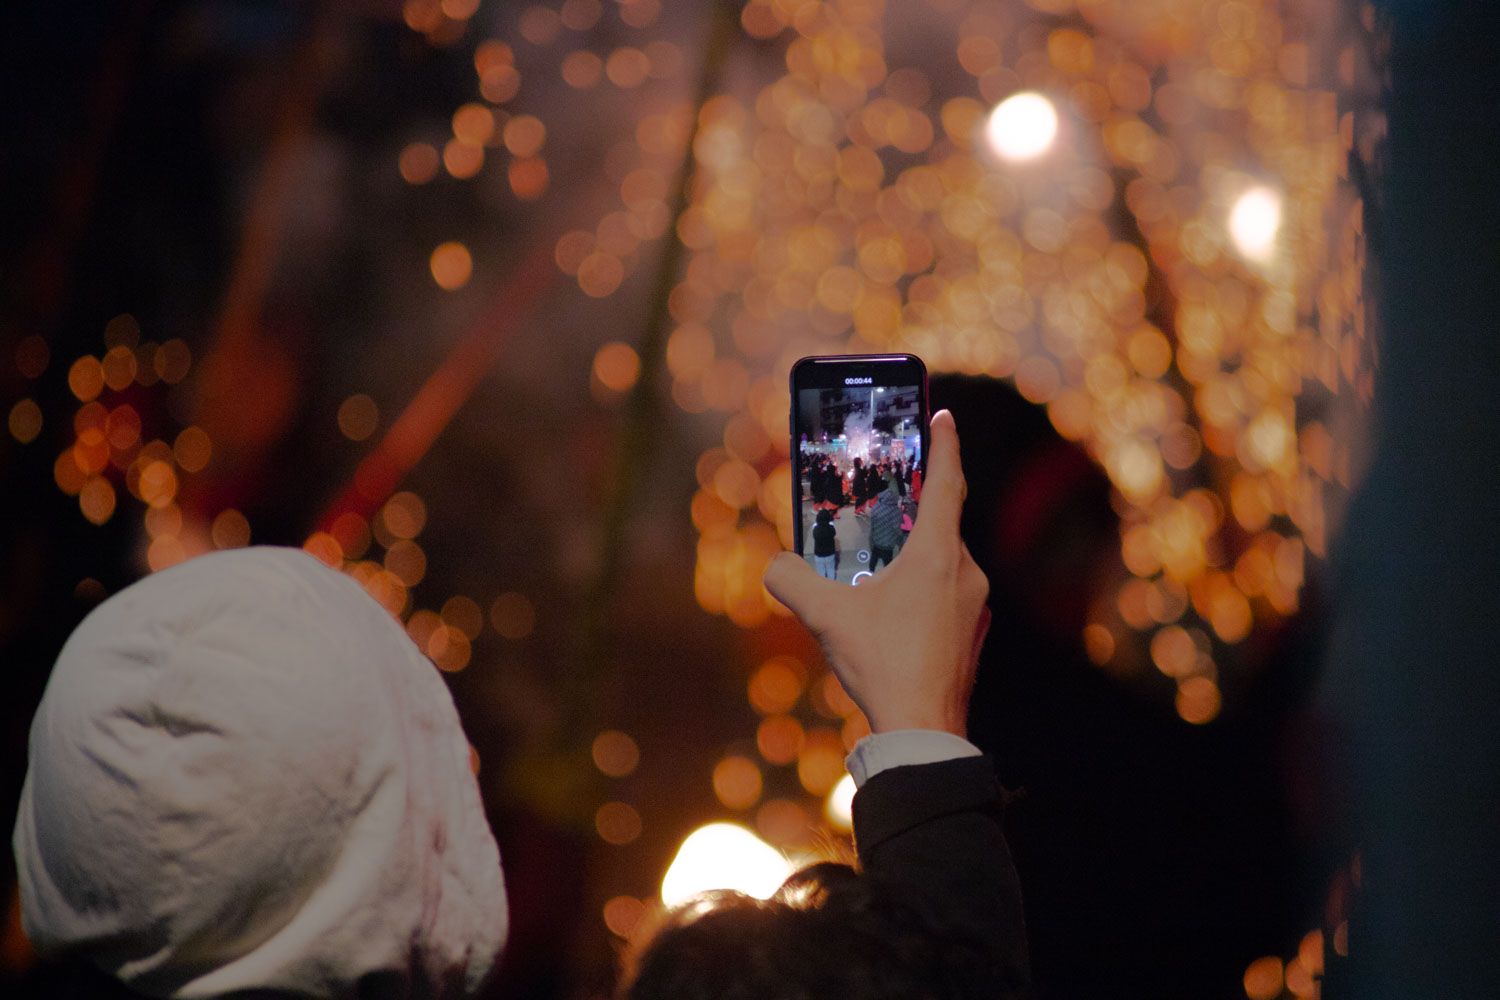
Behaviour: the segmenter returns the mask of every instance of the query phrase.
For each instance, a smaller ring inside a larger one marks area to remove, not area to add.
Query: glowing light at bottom
[[[856,788],[853,777],[846,773],[828,795],[825,806],[825,814],[831,825],[838,829],[846,831],[852,829],[852,803]]]
[[[736,824],[720,822],[704,826],[690,834],[681,845],[662,882],[661,897],[666,906],[675,906],[701,892],[713,890],[735,890],[759,899],[770,898],[792,871],[792,865],[783,855],[745,827]]]

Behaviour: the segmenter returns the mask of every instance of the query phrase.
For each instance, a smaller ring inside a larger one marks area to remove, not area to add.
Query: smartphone
[[[823,577],[856,586],[895,560],[917,517],[929,441],[929,404],[926,366],[915,354],[810,356],[795,363],[790,376],[795,550]]]

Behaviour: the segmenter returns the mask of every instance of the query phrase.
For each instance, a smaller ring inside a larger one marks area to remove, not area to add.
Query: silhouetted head
[[[996,618],[991,634],[1040,629],[1053,638],[1075,643],[1086,621],[1089,602],[1099,596],[1108,573],[1118,564],[1118,518],[1110,503],[1110,485],[1105,474],[1081,446],[1060,436],[1048,420],[1045,408],[1026,401],[1010,385],[989,377],[942,375],[931,379],[932,406],[951,410],[962,439],[962,462],[968,488],[960,530],[974,557],[991,581],[991,606]]]
[[[628,959],[620,994],[623,1000],[949,1000],[974,995],[965,985],[973,982],[979,952],[931,929],[869,879],[838,863],[821,863],[796,872],[770,900],[760,900],[734,892],[706,893],[668,913],[653,935]]]

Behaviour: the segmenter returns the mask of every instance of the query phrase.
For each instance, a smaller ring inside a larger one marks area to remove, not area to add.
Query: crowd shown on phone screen
[[[820,576],[830,580],[849,579],[862,571],[873,573],[882,565],[889,565],[905,543],[913,527],[922,488],[922,473],[916,460],[892,456],[841,456],[827,453],[803,441],[799,457],[804,507],[804,550]]]

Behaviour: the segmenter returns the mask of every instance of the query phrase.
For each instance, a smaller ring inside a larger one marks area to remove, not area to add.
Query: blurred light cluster
[[[1324,933],[1320,930],[1314,929],[1302,937],[1295,955],[1285,960],[1275,954],[1257,958],[1248,965],[1243,976],[1243,987],[1247,1000],[1316,1000],[1321,994],[1321,978],[1324,972],[1325,958]],[[1340,931],[1335,934],[1334,951],[1341,956],[1347,956],[1347,925],[1341,925]]]
[[[666,346],[672,398],[683,411],[725,414],[724,442],[700,456],[690,515],[699,534],[695,592],[702,607],[751,628],[781,609],[759,584],[765,562],[792,539],[786,372],[804,354],[910,349],[936,369],[1001,376],[1046,412],[1058,433],[1087,447],[1117,489],[1127,579],[1114,600],[1097,605],[1083,642],[1094,659],[1126,671],[1136,648],[1176,683],[1181,717],[1206,723],[1219,713],[1218,663],[1264,619],[1296,611],[1306,555],[1325,553],[1327,490],[1348,488],[1351,452],[1317,417],[1329,397],[1367,393],[1370,357],[1362,326],[1360,204],[1340,199],[1341,172],[1351,141],[1332,92],[1310,88],[1307,44],[1289,37],[1273,2],[1161,2],[1146,14],[1123,2],[965,3],[953,44],[971,88],[944,95],[920,68],[888,66],[881,34],[886,5],[868,0],[751,0],[740,21],[752,38],[786,38],[785,73],[749,100],[717,95],[697,110],[693,201],[674,225],[691,256],[668,302],[676,325]],[[689,133],[682,115],[642,123],[642,146]],[[559,265],[573,272],[589,239],[559,245]]]
[[[761,835],[774,844],[786,847],[805,846],[818,831],[819,817],[804,805],[805,799],[824,800],[823,813],[835,831],[847,831],[847,801],[853,793],[845,786],[844,758],[858,740],[869,733],[868,722],[831,673],[813,671],[801,659],[787,654],[764,659],[750,674],[746,685],[747,700],[759,717],[752,746],[735,745],[713,768],[712,783],[716,797],[725,808],[747,815]]]
[[[502,639],[516,643],[529,637],[537,624],[534,603],[524,594],[514,591],[501,592],[486,608],[467,594],[450,596],[438,609],[416,607],[413,592],[427,576],[428,558],[419,540],[429,518],[426,503],[415,492],[403,491],[390,496],[371,519],[351,510],[336,515],[326,529],[312,534],[303,547],[324,562],[348,573],[393,615],[403,622],[412,641],[444,672],[458,672],[470,664],[473,645],[489,630]]]
[[[139,322],[130,314],[118,314],[105,325],[102,352],[74,358],[66,372],[67,385],[77,405],[62,449],[53,464],[53,480],[64,494],[76,498],[81,515],[93,525],[104,525],[122,511],[122,505],[138,505],[144,525],[144,563],[153,572],[212,548],[232,548],[249,544],[251,526],[241,512],[230,507],[218,510],[205,522],[185,518],[178,496],[187,478],[204,470],[212,459],[215,446],[205,430],[192,424],[174,432],[161,393],[186,380],[193,366],[192,352],[182,340],[143,340]],[[19,443],[37,441],[43,429],[43,414],[29,396],[15,403],[9,414],[9,431]],[[50,350],[40,337],[25,337],[16,347],[16,367],[27,379],[40,379],[51,363]]]

